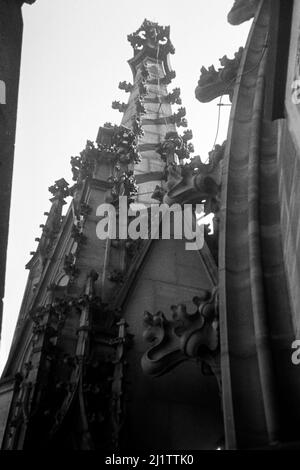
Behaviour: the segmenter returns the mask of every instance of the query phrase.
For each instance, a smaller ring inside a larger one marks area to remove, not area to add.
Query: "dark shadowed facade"
[[[142,26],[127,38],[133,47],[133,56],[129,61],[133,76],[133,83],[122,82],[118,85],[130,97],[123,103],[113,101],[113,107],[123,114],[120,127],[106,122],[100,129],[95,143],[89,142],[79,156],[71,158],[72,186],[62,179],[49,188],[52,198],[36,251],[28,264],[29,276],[11,350],[0,384],[0,441],[3,449],[91,449],[122,452],[131,449],[142,451],[227,449],[300,448],[300,413],[297,401],[300,391],[300,367],[292,363],[292,342],[299,337],[300,213],[300,97],[299,40],[300,8],[296,0],[237,0],[228,16],[230,24],[237,25],[254,17],[247,42],[232,58],[222,57],[219,69],[202,67],[195,97],[203,103],[228,94],[232,104],[227,140],[213,149],[206,164],[197,157],[189,158],[193,149],[179,89],[169,87],[175,74],[170,65],[170,57],[175,51],[170,38],[170,28],[145,20]],[[185,239],[125,239],[119,236],[101,240],[97,235],[100,204],[109,203],[115,208],[117,219],[121,217],[120,195],[142,204],[203,204],[206,214],[214,213],[214,234],[206,226],[204,248],[196,251],[186,250]],[[68,210],[63,217],[63,209],[68,199]]]
[[[1,209],[0,214],[0,337],[1,332],[4,289],[6,256],[9,221],[9,215],[14,155],[18,94],[23,25],[21,7],[23,3],[33,4],[35,0],[22,1],[20,0],[0,0],[0,106],[0,204]]]

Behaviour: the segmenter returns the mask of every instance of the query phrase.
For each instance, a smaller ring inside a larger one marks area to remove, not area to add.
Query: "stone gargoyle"
[[[259,4],[261,0],[235,0],[234,4],[227,16],[228,22],[233,25],[239,25],[255,16],[256,12],[258,9]]]

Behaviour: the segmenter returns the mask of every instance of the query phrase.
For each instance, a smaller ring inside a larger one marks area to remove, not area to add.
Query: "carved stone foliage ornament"
[[[71,165],[73,176],[73,180],[79,183],[89,177],[92,177],[97,162],[99,162],[104,155],[114,160],[116,164],[121,163],[138,163],[140,160],[140,155],[138,151],[137,133],[123,126],[113,126],[107,122],[105,128],[112,129],[112,133],[109,145],[107,144],[99,143],[95,144],[91,141],[87,141],[86,148],[81,152],[79,156],[71,157]]]
[[[93,142],[87,141],[85,149],[81,152],[79,156],[71,157],[71,168],[73,175],[73,181],[80,182],[84,180],[88,177],[91,177],[93,173],[96,161],[99,155],[99,149],[96,148]]]
[[[138,192],[138,188],[135,177],[133,171],[129,170],[119,174],[114,175],[107,180],[112,183],[111,196],[112,194],[112,203],[118,205],[120,195],[121,196],[126,196],[129,204],[134,201],[136,196]]]
[[[121,82],[119,82],[119,89],[123,90],[127,93],[131,92],[133,88],[133,85],[132,84],[125,81]]]
[[[230,101],[232,101],[233,93],[239,67],[244,49],[241,46],[238,51],[234,54],[234,58],[230,59],[225,55],[219,60],[221,66],[217,71],[212,64],[207,70],[204,66],[201,69],[201,73],[195,93],[197,99],[201,102],[208,102],[220,96],[229,95]]]
[[[165,140],[157,146],[157,153],[159,153],[163,161],[167,163],[176,162],[181,162],[185,159],[189,159],[190,155],[194,150],[193,144],[187,142],[193,138],[193,135],[191,130],[184,131],[182,136],[178,135],[177,132],[168,132],[165,137]]]
[[[113,101],[112,104],[112,108],[115,109],[119,110],[119,112],[123,113],[125,112],[127,108],[127,104],[125,103],[121,103],[118,101]]]
[[[144,325],[145,327],[143,335],[144,339],[151,344],[150,348],[146,351],[142,357],[141,363],[144,373],[154,376],[159,376],[164,374],[173,368],[178,364],[189,359],[196,359],[202,362],[202,371],[209,371],[215,375],[220,386],[219,347],[219,330],[218,309],[217,290],[215,289],[210,292],[206,290],[192,299],[196,308],[194,312],[188,313],[185,303],[171,306],[172,318],[170,321],[161,310],[154,314],[147,311],[144,314]]]
[[[182,107],[178,108],[177,112],[173,114],[170,118],[170,122],[174,124],[176,124],[177,127],[187,127],[188,125],[187,119],[185,118],[186,114],[186,108]]]
[[[171,104],[176,104],[181,105],[182,103],[181,97],[180,96],[181,92],[180,88],[174,88],[171,93],[168,94],[166,98],[166,101]]]

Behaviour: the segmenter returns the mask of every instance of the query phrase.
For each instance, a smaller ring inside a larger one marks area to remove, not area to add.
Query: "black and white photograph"
[[[221,457],[241,451],[300,451],[300,0],[114,0],[0,0],[0,460],[5,451],[96,451],[100,464],[128,466],[199,465],[205,452]]]

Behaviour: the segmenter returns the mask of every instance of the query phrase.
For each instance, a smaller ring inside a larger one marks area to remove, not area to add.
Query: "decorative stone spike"
[[[186,113],[186,109],[182,107],[178,109],[177,113],[175,113],[170,117],[170,121],[175,124],[176,124],[177,127],[187,127],[188,125],[187,119],[185,118],[184,117]]]
[[[69,184],[64,180],[66,179],[62,178],[61,179],[54,182],[56,183],[52,186],[48,188],[55,198],[63,199],[69,195],[68,190],[68,188]]]

